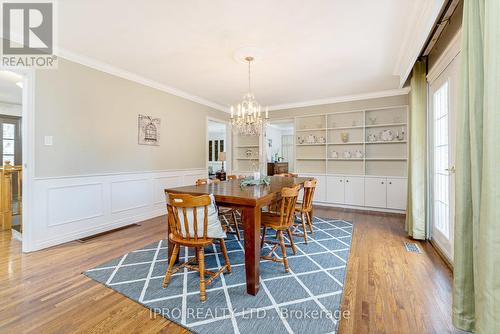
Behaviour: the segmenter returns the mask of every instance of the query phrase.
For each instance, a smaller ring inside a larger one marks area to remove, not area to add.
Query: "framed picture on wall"
[[[138,144],[143,145],[150,145],[159,146],[160,140],[160,125],[161,121],[160,118],[154,118],[150,116],[142,115],[138,115]]]

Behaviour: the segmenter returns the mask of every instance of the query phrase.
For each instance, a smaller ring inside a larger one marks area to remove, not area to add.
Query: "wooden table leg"
[[[261,219],[260,214],[260,208],[252,207],[245,207],[242,211],[242,221],[244,229],[245,266],[246,273],[247,293],[255,296],[258,292],[260,283],[259,280],[260,256],[260,223]]]

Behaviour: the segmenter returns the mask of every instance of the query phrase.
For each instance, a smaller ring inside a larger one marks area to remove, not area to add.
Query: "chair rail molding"
[[[30,252],[60,244],[125,226],[166,214],[164,188],[194,184],[196,179],[207,177],[207,171],[203,168],[193,169],[115,173],[103,174],[38,178],[32,178],[31,193],[33,200],[30,204],[30,238],[23,251]]]

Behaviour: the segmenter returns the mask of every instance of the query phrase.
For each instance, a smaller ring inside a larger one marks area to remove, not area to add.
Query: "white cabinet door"
[[[387,207],[393,209],[406,210],[407,194],[407,180],[405,179],[397,178],[393,179],[389,178],[387,180]]]
[[[339,204],[344,204],[345,200],[344,193],[344,177],[328,176],[327,179],[327,202]]]
[[[386,208],[387,204],[386,198],[387,190],[386,184],[388,179],[384,178],[369,178],[367,177],[365,181],[365,206],[371,207],[375,207]]]
[[[299,174],[300,177],[312,177],[316,179],[317,183],[314,195],[313,201],[316,202],[326,202],[326,187],[327,189],[326,181],[326,176],[307,174]],[[303,197],[303,191],[301,191],[298,198],[300,202]]]
[[[345,204],[351,205],[355,205],[364,206],[364,177],[345,177]]]

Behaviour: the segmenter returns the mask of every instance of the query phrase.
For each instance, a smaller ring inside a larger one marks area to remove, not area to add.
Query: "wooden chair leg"
[[[262,249],[264,245],[265,239],[266,234],[267,226],[264,225],[263,228],[263,232],[261,240],[261,244],[260,248]]]
[[[241,240],[240,232],[236,215],[234,210],[230,213],[232,213],[232,219],[235,226],[236,233],[238,241],[239,240]]]
[[[278,234],[280,246],[281,247],[283,263],[285,268],[285,272],[288,273],[289,271],[288,261],[286,253],[286,249],[284,241],[284,239],[282,231],[278,231],[277,235]]]
[[[227,267],[228,272],[231,273],[232,271],[230,263],[227,252],[227,249],[225,244],[224,239],[218,239],[220,240],[220,244],[221,250],[223,254],[225,262],[225,263]]]
[[[174,244],[174,246],[171,258],[169,263],[168,268],[165,275],[162,286],[164,288],[166,288],[170,280],[171,276],[172,270],[176,261],[177,255],[178,255],[180,246],[178,244]]]
[[[305,219],[304,214],[305,213],[301,212],[301,220],[303,231],[304,238],[305,244],[308,244],[307,235],[306,227],[306,223]]]
[[[290,240],[290,244],[294,255],[297,255],[297,252],[295,244],[293,237],[293,235],[289,227],[287,230],[287,232]],[[307,244],[307,241],[306,242]]]
[[[205,283],[205,274],[204,253],[204,248],[199,246],[198,251],[199,266],[200,282],[200,300],[201,302],[205,302],[206,298]]]
[[[312,220],[312,216],[311,212],[307,212],[306,214],[308,218],[308,223],[311,235],[312,233],[313,235],[313,227]]]

